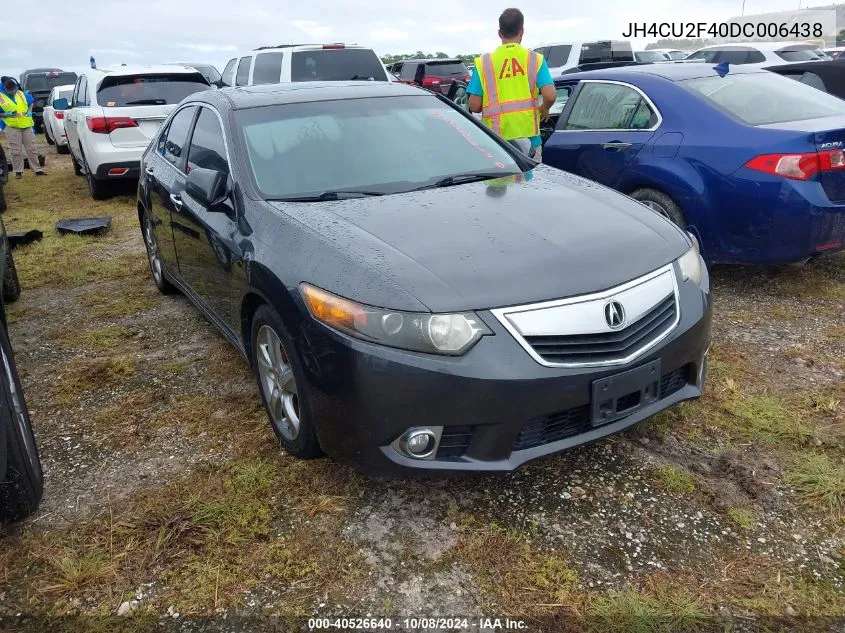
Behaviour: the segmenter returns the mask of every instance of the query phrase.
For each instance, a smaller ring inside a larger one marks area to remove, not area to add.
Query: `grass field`
[[[24,293],[9,309],[10,330],[45,467],[45,497],[38,514],[0,536],[0,617],[31,615],[30,630],[152,631],[190,621],[198,630],[270,630],[275,622],[344,615],[520,618],[531,631],[692,631],[738,627],[808,630],[845,619],[845,256],[837,254],[800,268],[716,268],[711,271],[716,309],[710,376],[704,399],[676,407],[624,434],[529,465],[514,474],[417,481],[369,479],[329,460],[299,462],[281,452],[264,415],[253,378],[243,360],[182,296],[160,296],[149,276],[131,187],[107,202],[93,202],[66,158],[48,150],[48,178],[9,182],[8,230],[41,229],[43,241],[14,251]],[[111,214],[114,223],[108,235],[95,238],[60,237],[52,228],[58,218]]]

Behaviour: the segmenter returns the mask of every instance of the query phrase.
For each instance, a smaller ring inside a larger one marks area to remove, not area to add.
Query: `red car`
[[[470,72],[462,61],[458,59],[410,59],[392,64],[387,68],[400,82],[422,86],[433,91],[438,91],[444,94],[448,93],[453,81],[470,82]]]

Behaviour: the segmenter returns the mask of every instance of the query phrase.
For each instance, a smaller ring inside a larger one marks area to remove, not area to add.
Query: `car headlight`
[[[407,350],[448,355],[459,355],[464,353],[483,336],[493,334],[473,312],[438,314],[407,312],[381,309],[356,303],[304,283],[300,287],[300,291],[311,314],[316,320],[357,338]]]
[[[702,273],[702,269],[699,244],[695,236],[689,233],[693,245],[691,249],[681,257],[678,261],[683,277],[684,281],[690,280],[697,284],[701,283]]]

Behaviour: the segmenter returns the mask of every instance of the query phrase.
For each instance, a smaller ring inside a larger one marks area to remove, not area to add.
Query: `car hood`
[[[651,272],[681,256],[691,246],[681,230],[654,212],[631,199],[596,183],[542,165],[523,175],[403,194],[316,203],[273,202],[274,207],[316,231],[347,253],[403,288],[431,311],[442,312],[500,307],[574,296],[606,289]],[[365,303],[373,303],[372,297],[347,297]],[[343,287],[325,289],[343,295]],[[381,300],[374,305],[397,309]]]

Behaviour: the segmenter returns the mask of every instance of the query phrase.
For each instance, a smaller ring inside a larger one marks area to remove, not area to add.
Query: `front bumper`
[[[490,312],[478,313],[495,335],[486,336],[463,357],[441,357],[402,351],[361,341],[329,329],[307,317],[297,337],[310,388],[311,410],[322,449],[331,456],[368,472],[396,472],[409,469],[448,471],[510,471],[529,461],[618,432],[678,402],[701,396],[712,317],[707,272],[700,287],[689,282],[679,284],[680,320],[672,334],[647,353],[623,366],[583,368],[545,367],[534,361]],[[660,359],[665,387],[659,400],[609,424],[593,427],[589,418],[593,382]],[[394,448],[396,440],[409,428],[443,426],[440,447],[433,459],[415,459],[404,455]]]

